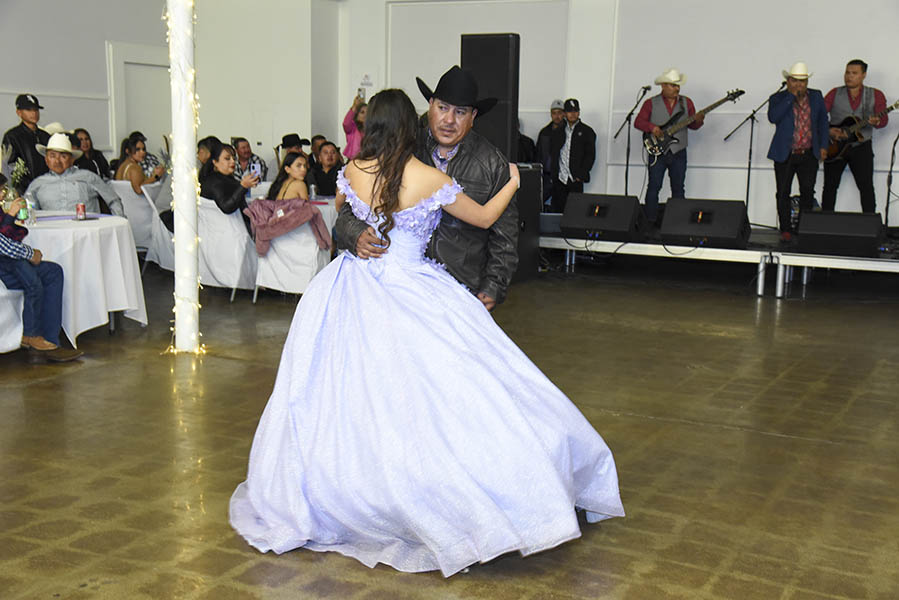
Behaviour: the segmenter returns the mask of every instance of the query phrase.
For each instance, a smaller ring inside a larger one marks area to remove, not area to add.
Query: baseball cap
[[[16,110],[27,109],[43,109],[44,107],[39,104],[37,97],[32,94],[19,94],[16,99]]]
[[[551,104],[550,109],[553,110],[559,109],[560,110],[564,110],[563,105],[564,107],[563,101],[560,99],[554,99]]]
[[[565,100],[564,105],[564,111],[568,112],[569,111],[580,111],[578,99],[570,98]]]

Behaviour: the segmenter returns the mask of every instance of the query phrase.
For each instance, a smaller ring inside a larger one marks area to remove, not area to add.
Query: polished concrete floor
[[[582,527],[582,538],[530,558],[509,555],[446,580],[438,574],[402,574],[382,566],[372,569],[339,555],[298,550],[281,556],[258,554],[233,532],[226,521],[229,494],[243,478],[253,431],[272,385],[296,298],[265,292],[254,307],[245,291],[231,305],[224,290],[203,290],[202,332],[210,353],[200,358],[160,354],[169,343],[170,277],[150,267],[145,277],[150,328],[123,319],[112,337],[102,327],[80,337],[85,359],[72,365],[31,365],[20,352],[0,356],[0,598],[178,598],[224,600],[239,598],[442,599],[484,598],[751,599],[899,598],[899,277],[818,271],[805,297],[795,288],[787,300],[754,297],[754,267],[615,257],[612,261],[578,265],[576,274],[549,272],[516,287],[495,316],[503,328],[572,399],[606,439],[616,458],[627,517]]]

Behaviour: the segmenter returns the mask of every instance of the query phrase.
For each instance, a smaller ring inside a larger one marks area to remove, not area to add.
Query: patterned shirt
[[[74,212],[77,203],[84,203],[87,212],[96,213],[101,212],[97,196],[102,197],[114,215],[124,216],[124,212],[122,202],[111,186],[91,171],[71,167],[61,174],[57,174],[51,171],[35,179],[28,187],[24,196],[37,210],[61,210]]]
[[[574,128],[580,121],[578,120],[573,124],[566,122],[565,129],[565,141],[563,146],[560,151],[559,164],[559,179],[562,183],[567,184],[571,178],[571,175],[569,165],[571,140]]]
[[[0,256],[16,259],[21,259],[30,260],[33,256],[33,249],[22,242],[16,241],[0,233]]]
[[[263,181],[267,178],[268,168],[264,160],[252,153],[247,163],[246,168],[242,168],[239,160],[235,160],[235,169],[233,173],[234,178],[239,181],[246,175],[251,173],[251,169],[252,165],[257,164],[260,166],[260,180]]]
[[[810,105],[807,94],[800,99],[797,99],[793,105],[794,127],[792,147],[792,151],[809,150],[812,146],[811,120],[810,118]]]
[[[432,153],[432,159],[434,166],[446,174],[448,168],[448,164],[452,158],[456,155],[459,149],[459,144],[457,144],[452,149],[447,152],[446,157],[439,156],[439,146],[435,147]]]
[[[151,176],[154,169],[161,164],[158,158],[154,155],[148,152],[147,153],[145,158],[140,164],[146,178],[147,177]]]

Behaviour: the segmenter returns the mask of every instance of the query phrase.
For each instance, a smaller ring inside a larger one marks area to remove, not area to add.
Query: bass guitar
[[[740,89],[736,89],[729,92],[721,99],[690,116],[678,121],[683,114],[680,110],[667,122],[660,126],[662,137],[657,138],[651,133],[643,133],[643,143],[649,155],[655,157],[663,155],[671,145],[679,141],[675,134],[694,122],[699,115],[704,115],[728,101],[734,102],[746,92]]]
[[[824,162],[830,162],[844,158],[849,148],[864,140],[864,136],[860,131],[869,125],[867,119],[862,119],[856,116],[850,116],[845,118],[840,124],[835,126],[840,128],[845,133],[847,137],[842,139],[837,139],[831,138],[830,143],[827,149],[827,157]],[[899,100],[872,117],[881,118],[893,110],[899,107]]]

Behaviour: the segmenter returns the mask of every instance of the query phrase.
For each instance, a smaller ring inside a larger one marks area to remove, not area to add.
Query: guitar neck
[[[877,118],[879,119],[886,115],[893,110],[899,107],[899,100],[897,102],[889,106],[884,110],[868,118]],[[853,125],[849,129],[849,133],[853,134],[870,125],[867,119],[859,122]]]
[[[666,130],[669,135],[672,135],[693,123],[699,115],[704,115],[709,112],[710,112],[718,107],[728,100],[728,97],[725,97],[698,111],[693,115],[684,119]]]

